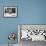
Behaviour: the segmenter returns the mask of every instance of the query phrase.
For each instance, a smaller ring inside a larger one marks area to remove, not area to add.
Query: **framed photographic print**
[[[17,15],[17,7],[13,6],[14,7],[10,6],[6,6],[8,7],[4,7],[4,17],[16,17]]]
[[[18,39],[19,37],[18,41],[20,42],[21,40],[25,40],[38,41],[46,41],[46,25],[42,24],[44,25],[40,24],[42,25],[37,24],[33,25],[35,24],[19,24],[18,27]]]

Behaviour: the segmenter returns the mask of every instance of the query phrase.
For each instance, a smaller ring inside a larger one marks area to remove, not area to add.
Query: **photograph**
[[[38,41],[46,41],[46,25],[31,25],[27,24],[29,25],[25,24],[26,25],[22,24],[23,25],[20,24],[18,28],[18,29],[20,32],[20,42],[21,40],[25,40]],[[19,30],[19,28],[20,28],[20,29]],[[18,33],[19,33],[19,32],[18,31]]]
[[[4,7],[4,17],[16,17],[17,15],[17,8],[16,7],[12,7],[8,6],[10,7]]]

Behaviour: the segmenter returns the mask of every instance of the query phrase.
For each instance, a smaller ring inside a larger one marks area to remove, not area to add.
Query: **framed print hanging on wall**
[[[17,15],[17,7],[13,6],[14,7],[10,6],[6,6],[8,7],[4,7],[4,17],[16,17]]]

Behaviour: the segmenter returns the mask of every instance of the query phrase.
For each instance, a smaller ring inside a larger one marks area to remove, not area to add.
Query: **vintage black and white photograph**
[[[4,7],[4,17],[16,17],[17,15],[17,8],[16,7],[12,7],[8,6],[10,7]]]
[[[19,28],[20,34],[20,40],[24,40],[22,39],[26,40],[37,41],[46,41],[46,25],[19,25],[20,30]],[[18,31],[18,33],[19,33],[19,32]]]

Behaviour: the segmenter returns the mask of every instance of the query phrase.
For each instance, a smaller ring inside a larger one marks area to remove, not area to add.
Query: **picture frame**
[[[31,41],[46,41],[46,24],[20,24],[18,25],[18,40],[20,42],[21,40],[31,40]],[[26,33],[26,35],[24,33],[26,31],[27,33]],[[25,36],[28,36],[26,39]],[[27,32],[27,30],[29,31]],[[23,34],[22,33],[23,33]],[[23,35],[24,34],[24,35]],[[37,36],[37,37],[36,37]]]
[[[4,9],[4,17],[17,17],[17,7],[15,6],[5,6]]]

